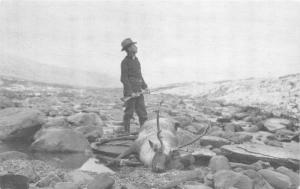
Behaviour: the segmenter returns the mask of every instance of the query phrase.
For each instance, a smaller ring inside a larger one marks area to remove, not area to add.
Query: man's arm
[[[124,60],[121,64],[121,82],[123,83],[124,87],[125,95],[129,95],[129,96],[133,93],[131,85],[128,78],[128,67],[125,61]]]

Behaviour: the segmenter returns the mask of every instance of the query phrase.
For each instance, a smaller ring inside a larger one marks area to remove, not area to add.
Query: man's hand
[[[137,97],[141,95],[138,93],[133,92],[131,95],[133,97]]]

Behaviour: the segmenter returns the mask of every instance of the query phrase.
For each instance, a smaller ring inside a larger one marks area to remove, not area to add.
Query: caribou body
[[[132,146],[126,151],[118,156],[117,159],[120,159],[134,153],[138,155],[138,159],[145,165],[152,168],[153,172],[161,172],[165,171],[170,163],[173,159],[176,149],[177,151],[178,141],[177,134],[176,134],[178,123],[166,118],[160,118],[159,121],[159,127],[157,127],[157,120],[150,120],[146,122],[142,127],[139,133],[137,138]]]

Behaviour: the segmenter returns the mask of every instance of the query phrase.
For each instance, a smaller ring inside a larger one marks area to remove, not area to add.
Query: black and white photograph
[[[296,0],[0,0],[0,189],[300,189],[300,1]]]

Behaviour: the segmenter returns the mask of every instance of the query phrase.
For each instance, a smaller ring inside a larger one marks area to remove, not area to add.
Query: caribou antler
[[[161,149],[162,153],[164,150],[164,146],[162,140],[162,138],[160,134],[161,134],[161,131],[159,122],[160,112],[160,108],[163,102],[163,100],[161,100],[161,102],[159,104],[157,111],[156,110],[157,116],[157,137],[161,145]]]

